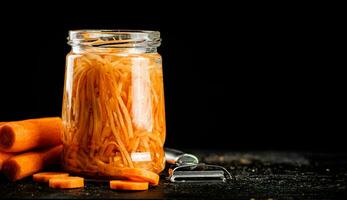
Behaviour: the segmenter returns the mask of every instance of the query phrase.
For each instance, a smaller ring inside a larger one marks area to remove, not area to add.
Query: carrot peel
[[[141,181],[148,182],[153,185],[158,185],[159,181],[159,175],[158,175],[155,173],[144,169],[138,168],[126,168],[122,170],[121,169],[122,176],[134,181]]]

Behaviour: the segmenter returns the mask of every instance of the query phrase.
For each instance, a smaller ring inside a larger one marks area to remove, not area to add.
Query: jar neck
[[[159,47],[161,42],[160,35],[161,34],[157,31],[131,30],[76,30],[69,32],[68,43],[71,45],[73,53],[84,53],[88,52],[95,53],[124,53],[128,54],[130,53],[134,54],[145,53],[157,53],[157,47]]]
[[[76,54],[91,53],[110,54],[136,54],[153,53],[157,53],[157,48],[155,47],[147,47],[139,48],[141,47],[131,48],[101,48],[86,46],[72,46],[71,51]]]

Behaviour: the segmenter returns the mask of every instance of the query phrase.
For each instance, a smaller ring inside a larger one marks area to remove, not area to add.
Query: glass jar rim
[[[157,47],[161,45],[160,31],[144,30],[117,29],[81,29],[79,30],[70,30],[68,38],[68,44],[72,46],[83,46],[98,47],[129,48],[136,48],[138,47],[147,48]]]

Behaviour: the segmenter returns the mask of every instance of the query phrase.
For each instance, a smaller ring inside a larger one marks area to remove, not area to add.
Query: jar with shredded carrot
[[[160,33],[155,31],[103,30],[78,30],[69,32],[68,42],[72,48],[66,59],[66,67],[62,114],[64,132],[62,138],[64,146],[63,153],[63,168],[72,173],[95,177],[117,177],[126,178],[121,169],[138,168],[158,173],[164,169],[165,163],[163,146],[166,135],[163,78],[161,57],[157,52],[157,48],[160,44]]]

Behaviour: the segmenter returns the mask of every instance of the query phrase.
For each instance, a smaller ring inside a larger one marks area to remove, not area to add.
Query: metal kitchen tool
[[[231,179],[231,175],[224,167],[216,165],[212,165],[203,163],[199,163],[199,161],[197,157],[191,154],[188,154],[178,150],[169,148],[165,148],[165,155],[167,163],[171,164],[169,171],[169,180],[172,182],[225,182]]]

